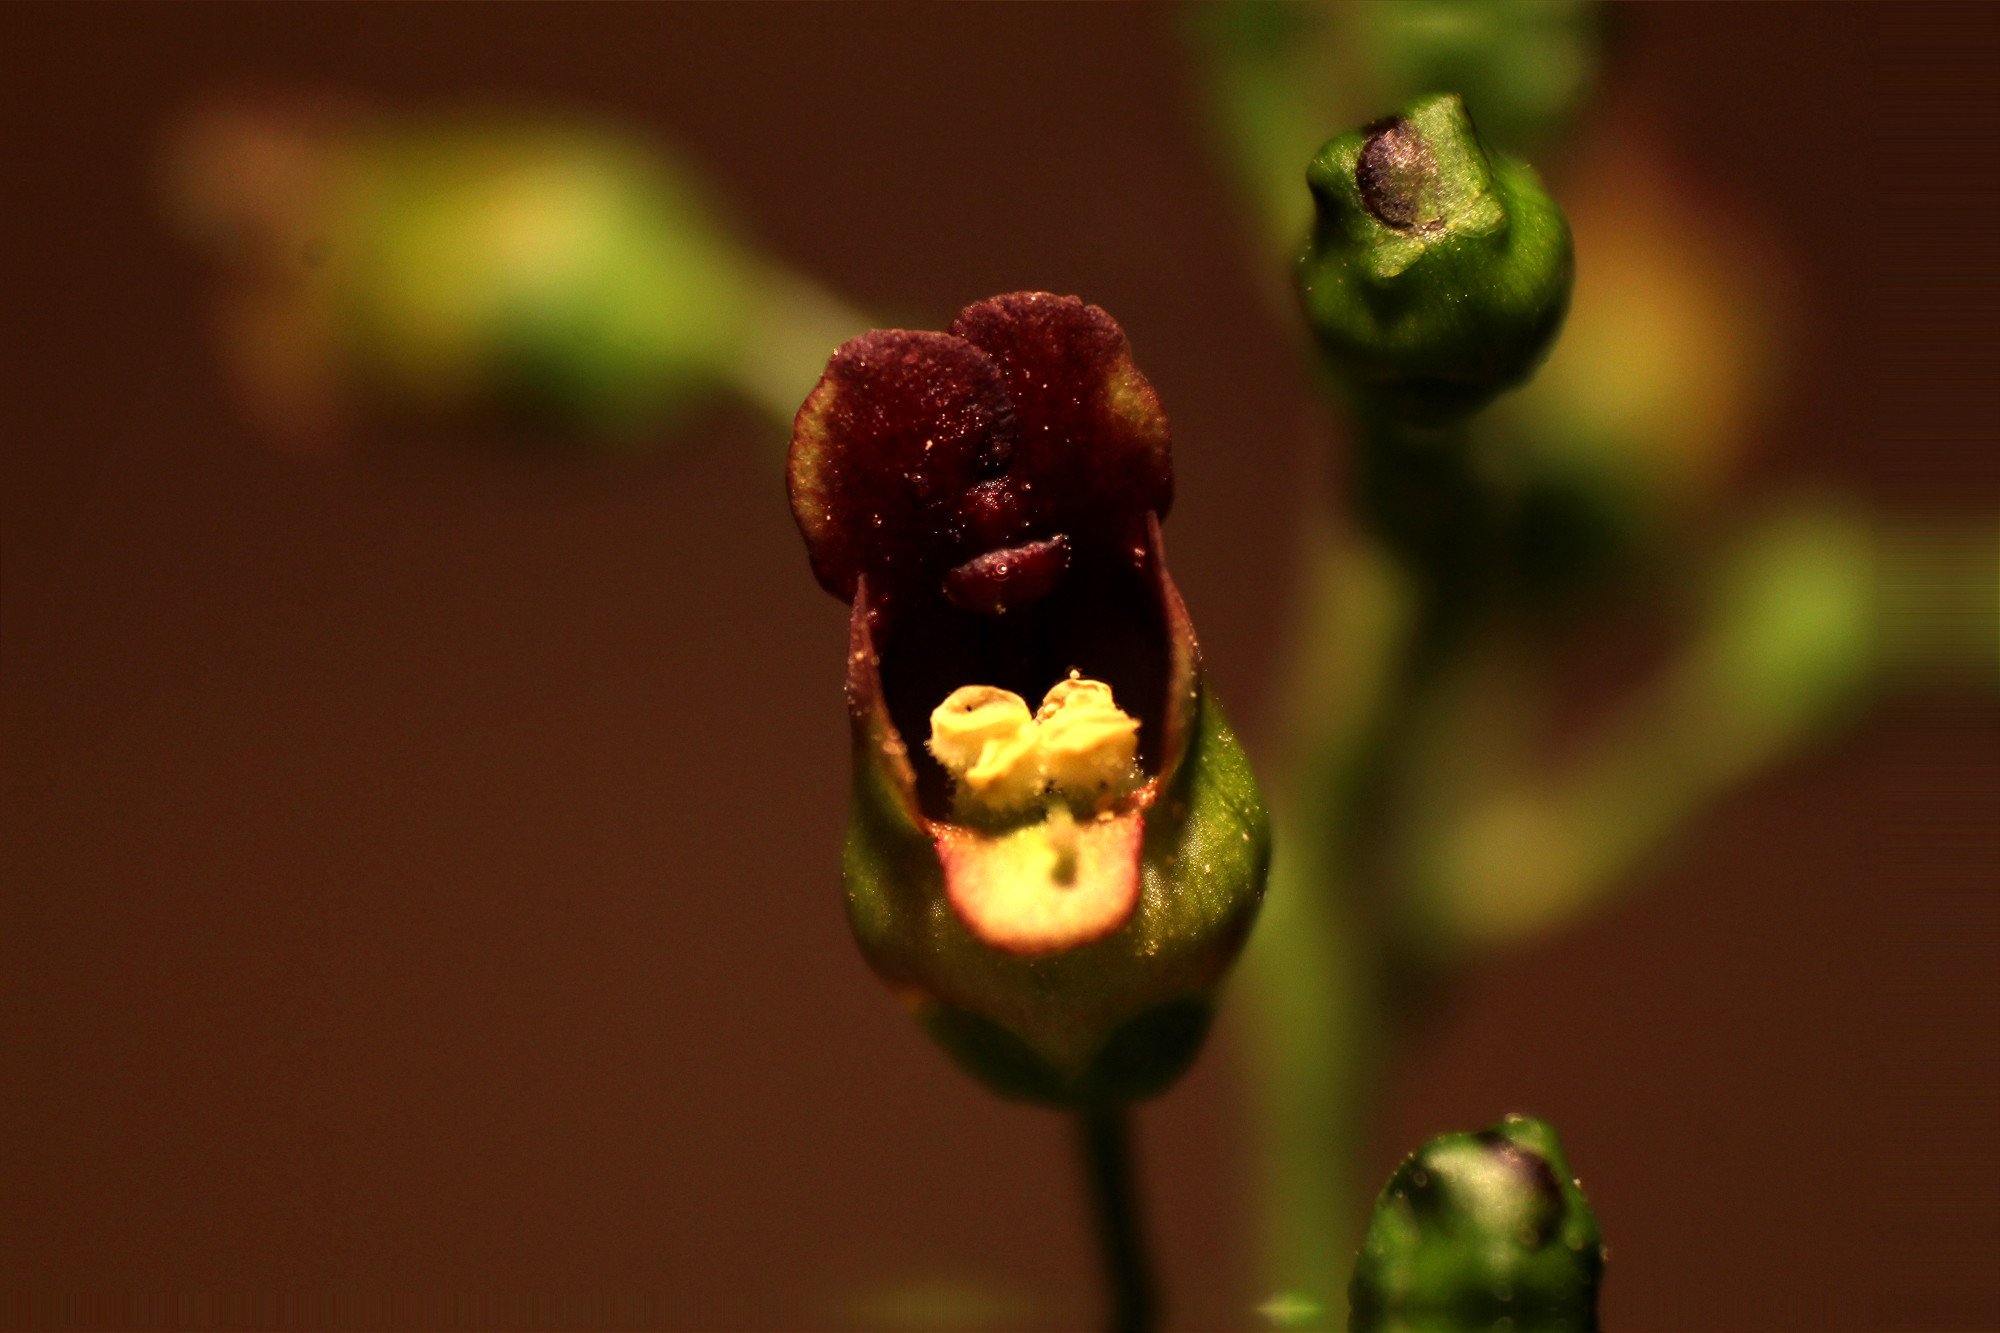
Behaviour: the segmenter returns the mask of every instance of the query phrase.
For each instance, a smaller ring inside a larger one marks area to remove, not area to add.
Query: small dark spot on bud
[[[1547,1159],[1513,1142],[1493,1128],[1478,1132],[1474,1137],[1496,1157],[1507,1165],[1532,1191],[1548,1212],[1533,1230],[1533,1244],[1538,1246],[1548,1241],[1564,1205],[1564,1197],[1560,1182]]]
[[[1413,125],[1398,116],[1371,123],[1364,131],[1366,137],[1356,165],[1356,180],[1364,205],[1372,216],[1387,226],[1406,231],[1437,225],[1443,219],[1433,213],[1431,187],[1438,171],[1436,159],[1427,141]]]

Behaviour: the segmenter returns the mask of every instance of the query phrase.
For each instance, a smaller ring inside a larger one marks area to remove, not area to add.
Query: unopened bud
[[[1390,416],[1423,424],[1447,421],[1471,412],[1528,377],[1549,349],[1567,310],[1573,267],[1569,227],[1528,166],[1488,152],[1459,98],[1446,94],[1421,99],[1396,115],[1328,141],[1306,173],[1318,216],[1298,270],[1301,298],[1320,345],[1335,369]]]
[[[1398,1168],[1377,1200],[1349,1289],[1354,1329],[1374,1333],[1417,1328],[1492,1328],[1500,1320],[1517,1329],[1581,1331],[1593,1327],[1604,1249],[1597,1223],[1549,1125],[1514,1114],[1486,1131],[1442,1135],[1429,1141]]]

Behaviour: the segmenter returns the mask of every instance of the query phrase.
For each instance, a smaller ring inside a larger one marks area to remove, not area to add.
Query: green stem
[[[1102,1254],[1109,1300],[1106,1328],[1112,1333],[1148,1333],[1157,1327],[1158,1309],[1151,1265],[1136,1191],[1128,1109],[1121,1105],[1099,1105],[1080,1110],[1077,1116],[1079,1145]]]
[[[1883,582],[1868,523],[1839,509],[1794,503],[1776,507],[1750,530],[1711,578],[1702,620],[1682,652],[1599,727],[1576,761],[1561,773],[1516,773],[1441,812],[1441,822],[1415,838],[1414,886],[1427,900],[1407,925],[1423,925],[1444,958],[1481,953],[1553,930],[1602,907],[1631,885],[1645,860],[1739,787],[1839,728],[1878,686],[1898,603],[1893,581]]]
[[[1386,978],[1376,925],[1362,900],[1357,875],[1364,838],[1355,821],[1384,766],[1383,750],[1402,732],[1411,702],[1404,664],[1422,636],[1413,589],[1378,548],[1316,533],[1304,638],[1295,650],[1290,717],[1298,722],[1287,800],[1274,810],[1276,860],[1262,919],[1244,957],[1245,1039],[1259,1106],[1263,1253],[1274,1296],[1264,1311],[1273,1322],[1288,1327],[1343,1327],[1345,1275],[1364,1219],[1368,1183],[1360,1174],[1386,1042]]]
[[[736,391],[788,431],[803,400],[816,383],[834,349],[847,340],[877,326],[877,322],[802,275],[772,263],[757,274],[753,299],[757,310],[748,325],[758,332],[728,369]]]
[[[1344,890],[1314,874],[1300,860],[1276,865],[1263,918],[1244,959],[1243,983],[1247,996],[1246,1046],[1256,1087],[1262,1183],[1261,1250],[1273,1299],[1267,1310],[1274,1322],[1293,1327],[1344,1327],[1343,1287],[1346,1267],[1361,1228],[1367,1183],[1359,1177],[1382,1055],[1380,989],[1373,981],[1367,947]],[[1298,820],[1284,820],[1278,832],[1303,832]],[[1301,846],[1295,837],[1280,845]]]
[[[1456,431],[1434,431],[1415,439],[1379,418],[1372,422],[1367,458],[1377,469],[1408,462],[1443,478],[1430,492],[1449,495],[1462,511],[1449,523],[1398,524],[1398,517],[1426,512],[1395,491],[1396,477],[1378,470],[1360,483],[1382,507],[1380,518],[1411,540],[1400,559],[1375,544],[1321,533],[1314,554],[1306,636],[1296,655],[1289,716],[1295,728],[1286,800],[1278,806],[1273,886],[1245,963],[1254,1010],[1250,1042],[1262,1103],[1266,1255],[1282,1301],[1271,1317],[1300,1325],[1344,1322],[1343,1284],[1364,1219],[1370,1182],[1358,1175],[1377,1106],[1381,1067],[1420,954],[1396,933],[1401,816],[1416,736],[1483,613],[1477,574],[1463,567],[1484,521],[1475,493],[1457,475],[1469,445]]]

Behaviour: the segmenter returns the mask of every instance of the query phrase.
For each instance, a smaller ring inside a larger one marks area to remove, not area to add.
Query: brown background
[[[203,1322],[203,1292],[580,1297],[575,1307],[470,1307],[477,1321],[795,1327],[861,1321],[896,1283],[943,1277],[1000,1292],[997,1322],[1070,1327],[1091,1319],[1094,1272],[1060,1121],[986,1099],[921,1041],[856,960],[838,906],[836,859],[846,787],[839,609],[812,585],[781,497],[769,433],[738,417],[692,431],[672,468],[386,448],[361,461],[306,462],[272,453],[231,412],[205,326],[209,276],[157,221],[148,160],[167,119],[216,89],[328,85],[408,109],[479,99],[597,113],[682,144],[770,247],[870,308],[933,326],[967,299],[1029,285],[1081,293],[1119,315],[1175,418],[1182,501],[1174,520],[1175,567],[1223,690],[1266,755],[1292,539],[1324,432],[1285,323],[1257,300],[1248,234],[1200,147],[1187,74],[1164,12],[1148,9],[74,8],[12,9],[0,20],[12,168],[0,219],[10,315],[4,358],[6,874],[0,931],[0,1279],[16,1323],[57,1317],[57,1293],[151,1293],[159,1321]],[[1371,1172],[1426,1134],[1529,1108],[1559,1123],[1613,1242],[1606,1322],[1621,1331],[2000,1327],[1995,982],[2000,712],[1991,699],[1929,693],[1745,795],[1613,914],[1474,975],[1401,1070]],[[1807,306],[1761,481],[1823,476],[1903,506],[1993,512],[1992,18],[1904,8],[1630,9],[1612,97],[1785,238]],[[1154,1220],[1184,1327],[1247,1327],[1252,1303],[1235,1045],[1225,1032],[1193,1077],[1142,1122]]]

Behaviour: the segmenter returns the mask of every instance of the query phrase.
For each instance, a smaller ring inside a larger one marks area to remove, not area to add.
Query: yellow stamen
[[[988,686],[967,686],[954,691],[932,714],[929,750],[953,777],[963,801],[984,813],[1003,814],[1018,811],[1036,802],[1044,789],[1035,723],[1023,699],[1011,692]]]
[[[1036,716],[1044,771],[1050,783],[1070,798],[1088,801],[1125,795],[1137,783],[1135,767],[1139,722],[1118,708],[1107,685],[1073,676],[1050,690]]]
[[[1130,792],[1139,783],[1136,761],[1139,722],[1118,708],[1108,685],[1073,674],[1050,690],[1032,717],[1021,697],[992,686],[966,686],[954,691],[932,714],[929,749],[954,780],[961,813],[972,816],[1009,816],[1027,813],[1051,791],[1072,803],[1098,808]]]

